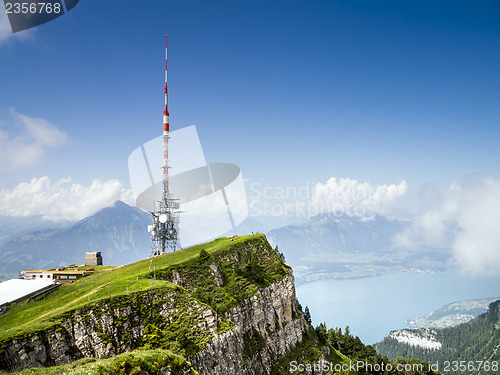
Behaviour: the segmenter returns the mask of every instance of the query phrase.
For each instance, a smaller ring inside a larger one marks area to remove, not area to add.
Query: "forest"
[[[391,360],[395,360],[400,357],[408,358],[418,358],[432,364],[438,364],[441,372],[452,374],[465,374],[478,375],[499,373],[500,351],[500,299],[490,304],[487,312],[470,321],[454,327],[436,329],[436,338],[442,345],[440,349],[425,349],[421,347],[400,343],[395,339],[386,337],[383,341],[375,345],[377,352]],[[418,334],[419,330],[415,328],[414,333]]]

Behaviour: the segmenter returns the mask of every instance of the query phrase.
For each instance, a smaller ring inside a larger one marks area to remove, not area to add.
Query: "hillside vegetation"
[[[440,329],[432,329],[435,340],[441,344],[440,349],[429,349],[402,343],[393,338],[386,338],[375,346],[378,352],[392,360],[398,357],[413,358],[418,358],[433,364],[438,364],[441,371],[451,374],[468,374],[472,375],[481,374],[500,374],[500,300],[490,304],[487,312],[470,321],[457,326]],[[405,331],[412,332],[414,336],[418,337],[426,333],[425,329],[414,329]]]
[[[120,296],[132,296],[137,292],[151,291],[157,289],[180,289],[177,285],[165,280],[171,272],[173,266],[182,264],[182,269],[187,271],[193,278],[188,282],[194,285],[201,284],[201,288],[196,294],[218,310],[225,311],[231,306],[237,304],[239,299],[251,296],[261,286],[268,285],[273,281],[282,278],[286,275],[285,266],[276,258],[273,262],[257,262],[257,258],[241,259],[237,272],[233,274],[232,270],[225,269],[225,275],[231,282],[231,287],[222,288],[214,294],[204,295],[203,291],[210,288],[210,279],[203,277],[204,273],[210,272],[210,268],[202,266],[204,258],[199,256],[202,251],[206,260],[214,253],[240,253],[243,245],[252,246],[256,243],[267,244],[264,234],[259,235],[238,237],[234,239],[220,238],[210,242],[153,258],[144,260],[112,269],[106,269],[97,274],[83,278],[77,282],[64,285],[41,301],[35,302],[25,302],[9,307],[7,313],[0,315],[0,341],[19,335],[50,327],[57,323],[57,317],[68,311],[95,304],[96,302]],[[243,272],[249,275],[249,279],[244,277]]]
[[[68,363],[82,357],[97,357],[99,363],[80,364],[76,369],[92,367],[92,373],[113,373],[113,368],[120,373],[128,373],[137,366],[143,369],[148,364],[172,362],[172,355],[187,358],[203,351],[214,337],[234,328],[235,324],[226,317],[230,309],[255,296],[257,291],[290,277],[292,271],[284,263],[281,255],[269,245],[263,234],[232,238],[220,238],[211,242],[116,268],[101,268],[100,272],[71,284],[66,284],[40,301],[20,303],[9,307],[7,312],[0,317],[0,370],[21,366],[7,359],[15,347],[25,357],[31,357],[37,346],[44,345],[47,352],[53,350],[54,340],[66,342],[60,361],[48,359],[41,364],[49,368],[34,370],[38,373],[48,374],[66,370],[51,367],[62,361]],[[254,329],[248,332],[242,331],[244,346],[242,356],[244,364],[266,345],[261,333]],[[321,350],[315,346],[317,339],[311,326],[311,336],[299,344],[310,349],[308,354],[311,359],[321,356]],[[94,340],[91,346],[78,347],[75,343],[85,341],[87,337],[75,337],[75,330],[79,323],[81,328],[90,330],[88,336]],[[108,355],[114,356],[125,352],[132,352],[122,360],[99,362]],[[297,319],[303,315],[293,299],[290,319]],[[279,331],[286,322],[277,321],[275,326],[267,328],[266,336]],[[142,357],[142,366],[136,361]],[[157,350],[152,355],[149,350]]]
[[[97,360],[93,358],[83,358],[67,365],[44,368],[33,368],[10,373],[10,375],[88,375],[90,374],[101,375],[140,374],[164,374],[167,368],[172,374],[195,375],[200,375],[197,371],[193,369],[191,365],[186,359],[167,350],[157,349],[155,350],[138,350],[128,353],[121,354],[111,358]]]

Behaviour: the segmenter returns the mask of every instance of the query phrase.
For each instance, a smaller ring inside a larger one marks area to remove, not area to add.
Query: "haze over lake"
[[[373,344],[382,340],[389,331],[407,327],[406,319],[419,317],[446,304],[457,301],[500,296],[500,276],[477,276],[465,275],[456,270],[452,270],[442,273],[399,273],[359,279],[335,280],[328,280],[303,284],[296,288],[297,297],[303,308],[309,306],[314,326],[326,321],[328,328],[342,327],[343,331],[348,324],[352,334],[359,337],[365,344]]]

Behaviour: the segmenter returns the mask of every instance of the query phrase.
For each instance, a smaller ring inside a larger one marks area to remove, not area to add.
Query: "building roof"
[[[31,270],[29,271],[21,271],[24,273],[41,273],[60,274],[84,274],[95,273],[95,271],[88,271],[82,270],[84,271],[76,270],[63,270],[59,271],[55,270]]]
[[[13,301],[24,296],[42,289],[52,284],[53,284],[53,280],[49,279],[24,280],[22,279],[12,279],[4,282],[0,283],[0,305],[9,302]]]

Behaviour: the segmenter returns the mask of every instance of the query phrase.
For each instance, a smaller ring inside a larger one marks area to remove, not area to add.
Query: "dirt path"
[[[46,316],[51,315],[70,306],[87,297],[92,294],[93,294],[107,286],[112,283],[107,283],[102,285],[101,285],[82,296],[75,299],[65,305],[61,306],[46,313],[42,315],[37,317],[36,319],[42,319]],[[29,324],[29,323],[30,322],[26,323]]]

